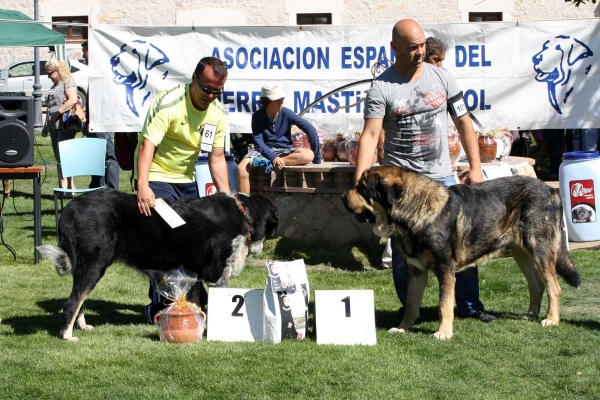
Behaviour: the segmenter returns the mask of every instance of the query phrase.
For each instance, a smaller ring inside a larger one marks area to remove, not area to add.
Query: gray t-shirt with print
[[[447,136],[447,100],[461,92],[455,81],[445,69],[426,64],[423,73],[417,81],[410,82],[396,73],[393,68],[389,68],[376,79],[367,94],[364,112],[364,119],[383,118],[383,127],[385,131],[384,156],[384,164],[391,164],[404,167],[423,173],[431,178],[442,178],[452,175]]]

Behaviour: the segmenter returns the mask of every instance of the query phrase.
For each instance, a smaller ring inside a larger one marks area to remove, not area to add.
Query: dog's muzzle
[[[356,220],[360,223],[370,223],[374,224],[376,221],[376,217],[370,212],[366,211],[364,212],[359,214],[355,214],[354,216]]]

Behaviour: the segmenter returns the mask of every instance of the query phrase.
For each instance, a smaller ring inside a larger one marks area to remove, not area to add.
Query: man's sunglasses
[[[218,96],[222,94],[223,94],[224,90],[214,90],[206,87],[201,84],[197,78],[196,81],[196,82],[201,91],[207,94],[213,95],[214,96]]]

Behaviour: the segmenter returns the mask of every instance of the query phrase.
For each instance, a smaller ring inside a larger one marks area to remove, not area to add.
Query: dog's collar
[[[245,219],[246,219],[248,223],[250,219],[245,208],[238,198],[237,194],[233,196],[235,200],[237,205],[241,211]],[[249,248],[251,241],[251,236],[250,227],[248,227],[247,232],[247,245]]]

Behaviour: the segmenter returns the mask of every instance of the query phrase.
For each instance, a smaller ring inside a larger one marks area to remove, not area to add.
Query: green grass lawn
[[[431,274],[424,301],[425,317],[412,334],[391,336],[386,330],[398,323],[396,313],[399,303],[394,292],[391,271],[374,269],[382,247],[372,243],[354,243],[332,249],[326,246],[310,247],[280,239],[268,240],[264,255],[249,257],[246,269],[231,284],[235,287],[263,289],[267,273],[264,260],[305,258],[313,299],[315,290],[338,289],[369,289],[375,292],[375,312],[378,344],[374,346],[336,346],[315,344],[314,303],[310,303],[309,334],[304,341],[287,341],[279,344],[202,342],[194,344],[172,345],[160,343],[157,326],[145,325],[141,310],[147,302],[147,280],[140,274],[119,264],[111,267],[86,302],[86,320],[96,328],[90,332],[73,331],[81,340],[75,343],[58,340],[62,305],[71,291],[72,277],[59,277],[47,259],[37,266],[33,264],[32,190],[28,181],[15,181],[14,191],[4,204],[4,240],[18,251],[16,262],[5,248],[0,246],[0,399],[190,399],[195,398],[218,399],[322,398],[349,399],[600,399],[600,251],[578,250],[571,254],[583,278],[579,291],[562,282],[562,324],[544,329],[538,321],[526,321],[519,318],[528,306],[527,284],[512,259],[498,259],[480,269],[481,297],[488,310],[500,318],[498,323],[487,325],[474,320],[455,319],[455,336],[449,341],[436,341],[432,336],[437,328],[437,283]],[[51,189],[58,182],[48,140],[38,138],[40,151],[48,163],[48,173],[43,186],[43,243],[56,243]],[[122,173],[122,189],[128,190],[128,173]],[[42,163],[36,153],[36,164]]]

